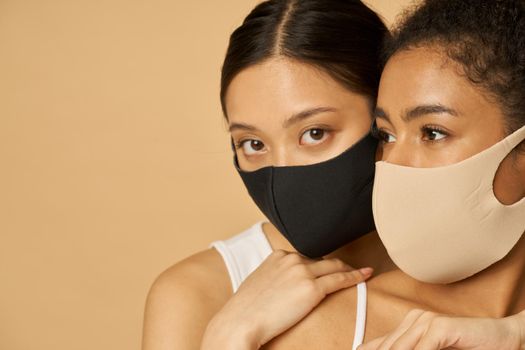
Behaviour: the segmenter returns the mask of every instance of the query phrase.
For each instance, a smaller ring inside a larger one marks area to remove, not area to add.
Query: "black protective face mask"
[[[375,229],[372,211],[372,193],[375,168],[375,155],[378,141],[373,137],[369,134],[339,156],[321,163],[303,166],[266,167],[252,172],[241,171],[235,156],[235,165],[250,195],[259,208],[276,227],[300,253],[311,258],[321,257],[370,232]]]

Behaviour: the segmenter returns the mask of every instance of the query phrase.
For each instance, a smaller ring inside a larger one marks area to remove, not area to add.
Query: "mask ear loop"
[[[494,198],[500,205],[507,207],[517,205],[519,206],[521,203],[525,204],[525,197],[515,203],[511,205],[506,205],[500,202],[497,198],[493,190],[493,185],[498,171],[501,165],[505,158],[519,146],[521,142],[525,141],[525,126],[522,126],[521,128],[515,131],[499,142],[495,145],[491,147],[494,151],[487,154],[488,157],[493,156],[497,161],[491,162],[492,159],[488,158],[487,162],[492,169],[487,174],[490,178],[492,191],[491,191]]]
[[[501,161],[517,147],[521,142],[525,140],[525,125],[519,129],[515,131],[511,134],[509,135],[501,141],[499,142],[503,144],[502,149],[502,153],[501,151],[500,156],[502,155]]]
[[[525,126],[522,127],[490,147],[473,156],[472,158],[478,158],[478,162],[482,163],[484,172],[486,172],[488,176],[494,178],[498,169],[503,161],[525,138]],[[459,163],[467,162],[471,159],[467,159]],[[488,167],[491,170],[487,170]]]

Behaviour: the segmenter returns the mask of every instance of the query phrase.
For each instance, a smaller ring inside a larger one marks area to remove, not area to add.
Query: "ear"
[[[517,146],[514,152],[514,157],[513,167],[515,171],[518,178],[518,181],[520,185],[522,195],[522,199],[525,195],[525,139],[521,144]]]
[[[506,157],[500,165],[496,174],[493,185],[494,193],[497,199],[504,205],[511,205],[519,201],[525,197],[525,141]]]

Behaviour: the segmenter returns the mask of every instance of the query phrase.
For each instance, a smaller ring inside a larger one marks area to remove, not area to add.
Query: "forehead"
[[[357,95],[345,88],[324,71],[310,65],[289,59],[277,58],[249,67],[240,72],[233,80],[228,89],[226,96],[226,108],[230,120],[241,118],[252,118],[259,120],[270,115],[285,118],[299,111],[316,106],[337,106],[342,107],[351,103]]]
[[[476,109],[480,106],[494,105],[495,101],[490,96],[481,86],[477,86],[467,79],[460,65],[447,57],[442,48],[437,46],[411,49],[396,53],[388,62],[382,74],[378,97],[378,106],[382,108],[410,108],[415,104],[440,104],[454,105],[455,109],[462,110]]]
[[[378,97],[378,107],[389,108],[417,104],[434,104],[448,102],[459,106],[468,104],[468,102],[478,102],[483,97],[480,90],[463,77],[459,65],[447,58],[445,54],[439,52],[437,48],[417,48],[396,53],[387,63],[382,75]]]

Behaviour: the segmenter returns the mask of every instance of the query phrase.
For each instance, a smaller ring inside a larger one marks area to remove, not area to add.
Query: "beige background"
[[[139,349],[143,306],[148,287],[159,272],[180,259],[206,247],[210,241],[227,237],[245,228],[261,217],[245,192],[231,164],[231,153],[218,99],[219,73],[229,34],[257,1],[237,0],[182,1],[178,0],[0,0],[0,349],[11,350],[46,349]],[[407,1],[369,0],[370,4],[390,21]]]

